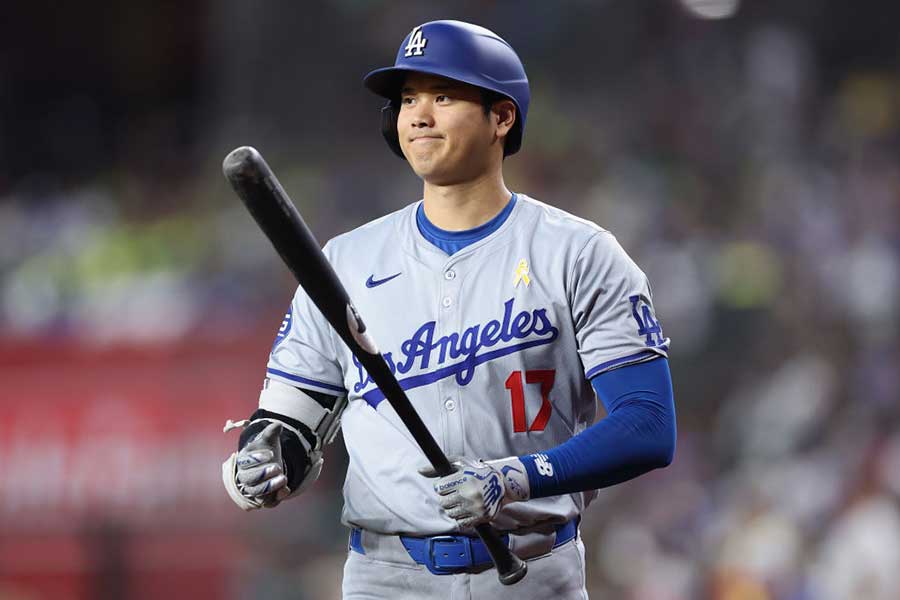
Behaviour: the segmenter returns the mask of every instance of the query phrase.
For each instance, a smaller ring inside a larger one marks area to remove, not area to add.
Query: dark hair
[[[503,100],[509,99],[505,96],[496,92],[482,88],[479,88],[481,95],[481,97],[484,113],[486,117],[490,115],[494,103]]]

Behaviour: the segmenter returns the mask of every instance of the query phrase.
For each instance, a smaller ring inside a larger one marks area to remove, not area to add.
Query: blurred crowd
[[[692,19],[673,3],[579,2],[567,12],[535,2],[507,17],[499,3],[465,3],[457,16],[494,28],[517,48],[530,74],[533,98],[522,152],[506,164],[508,186],[609,228],[649,276],[662,325],[673,341],[671,360],[679,422],[678,452],[672,467],[602,492],[583,520],[590,590],[595,597],[634,600],[795,600],[892,599],[900,597],[900,88],[897,35],[883,25],[896,10],[852,10],[835,2],[745,3],[729,21]],[[390,156],[378,133],[378,100],[367,96],[356,76],[392,60],[397,43],[419,19],[437,18],[430,2],[405,12],[378,2],[333,2],[322,17],[346,23],[304,50],[307,62],[334,60],[340,82],[305,79],[291,14],[282,28],[268,29],[275,18],[247,22],[241,40],[257,40],[249,59],[211,33],[207,55],[223,53],[237,61],[208,75],[213,91],[190,114],[211,113],[174,146],[189,166],[164,171],[166,148],[117,147],[114,167],[58,176],[51,166],[0,177],[0,326],[6,339],[64,337],[88,344],[155,344],[243,329],[274,331],[293,290],[290,278],[223,181],[217,163],[232,147],[252,142],[261,148],[321,240],[418,199],[419,185],[403,163]],[[295,560],[245,564],[244,581],[268,581],[274,598],[297,594],[297,572],[323,538],[337,571],[344,549],[343,529],[321,524],[322,505],[339,502],[340,473],[333,473],[308,503],[265,518],[287,520],[298,539],[252,548],[256,552],[300,544]],[[174,102],[140,124],[133,145],[173,139],[185,106]],[[282,87],[257,87],[263,109],[241,103],[254,94],[239,88],[246,75],[257,86],[287,79]],[[232,1],[210,18],[217,23],[235,15]],[[271,61],[272,76],[260,75],[258,61]],[[84,145],[104,157],[103,142]],[[277,574],[290,583],[279,596]]]

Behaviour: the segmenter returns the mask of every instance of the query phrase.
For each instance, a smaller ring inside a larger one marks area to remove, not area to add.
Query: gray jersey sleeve
[[[570,280],[571,284],[568,292],[579,352],[586,377],[590,379],[596,375],[618,367],[643,361],[658,356],[666,356],[669,344],[654,313],[649,283],[645,275],[608,231],[598,231],[588,241],[575,260]]]
[[[284,382],[296,387],[304,388],[336,395],[345,395],[342,371],[337,358],[335,343],[330,325],[302,288],[298,287],[277,335],[267,365],[267,376]]]

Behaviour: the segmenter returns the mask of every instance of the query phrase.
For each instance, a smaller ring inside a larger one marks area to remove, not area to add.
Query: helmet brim
[[[364,86],[375,94],[390,100],[395,100],[399,99],[401,87],[407,75],[412,72],[433,75],[481,88],[490,89],[479,83],[468,81],[464,74],[459,77],[454,77],[454,73],[445,66],[431,66],[422,64],[414,68],[406,66],[395,66],[376,69],[367,74],[363,80]],[[497,91],[504,96],[503,92]]]
[[[386,67],[374,70],[368,73],[363,80],[364,86],[372,92],[382,97],[393,100],[399,97],[400,87],[406,75],[411,69],[407,69],[394,67]]]

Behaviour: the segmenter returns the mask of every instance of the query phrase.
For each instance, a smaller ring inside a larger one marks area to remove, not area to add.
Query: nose
[[[428,102],[419,101],[412,108],[410,118],[410,125],[417,129],[419,128],[434,127],[434,119],[432,110]]]

